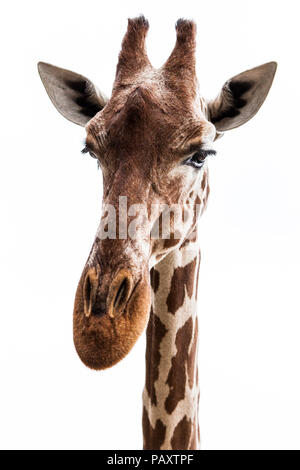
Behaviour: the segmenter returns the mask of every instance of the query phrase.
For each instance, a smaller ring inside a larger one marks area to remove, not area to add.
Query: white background
[[[105,93],[110,94],[118,54],[128,17],[143,13],[149,19],[148,54],[154,66],[160,66],[170,54],[175,41],[174,23],[180,17],[193,17],[198,25],[198,72],[203,95],[210,98],[217,94],[224,81],[239,72],[271,60],[278,60],[279,68],[268,98],[256,117],[244,126],[228,133],[217,144],[218,155],[210,162],[211,196],[208,210],[201,222],[202,260],[200,282],[200,410],[202,449],[300,448],[300,383],[299,234],[300,179],[299,142],[299,14],[297,1],[174,1],[27,1],[6,1],[1,13],[1,159],[0,163],[1,241],[0,418],[0,447],[9,449],[133,449],[142,447],[141,416],[145,341],[143,336],[126,359],[112,369],[96,373],[85,368],[78,359],[72,343],[72,312],[75,289],[99,222],[101,202],[101,177],[94,160],[81,156],[83,129],[64,120],[53,107],[39,79],[35,63],[41,60],[79,72],[94,80]]]

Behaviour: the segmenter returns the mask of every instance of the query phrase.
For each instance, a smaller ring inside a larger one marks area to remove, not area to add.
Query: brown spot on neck
[[[157,404],[157,400],[155,386],[155,382],[157,381],[159,374],[159,366],[161,358],[161,355],[159,350],[161,342],[165,335],[167,331],[165,327],[157,315],[154,314],[151,306],[150,317],[147,328],[146,337],[147,341],[146,346],[146,381],[145,385],[149,395],[152,404],[155,405]]]
[[[143,411],[143,415],[142,422],[143,426],[144,444],[144,450],[159,450],[163,444],[165,439],[166,433],[166,427],[159,418],[158,421],[157,419],[154,429],[151,425],[148,415],[147,411],[144,406]]]
[[[194,279],[197,257],[195,257],[194,260],[189,263],[185,266],[176,268],[172,277],[170,291],[166,301],[169,313],[175,314],[178,309],[183,305],[185,296],[186,295],[185,288],[187,291],[187,293],[190,298],[192,297],[194,286]]]
[[[189,449],[189,443],[191,435],[192,425],[191,420],[187,419],[185,415],[182,420],[179,422],[175,428],[171,441],[171,445],[173,450],[184,450]]]
[[[152,288],[154,292],[155,293],[156,293],[159,287],[160,276],[159,271],[158,271],[154,268],[152,268],[150,274],[150,279]]]
[[[185,398],[186,376],[186,366],[189,354],[188,352],[190,343],[192,338],[193,324],[191,316],[182,327],[177,332],[175,343],[177,350],[176,355],[172,359],[172,363],[166,383],[169,385],[169,393],[165,403],[165,409],[170,415],[175,409],[179,401]]]

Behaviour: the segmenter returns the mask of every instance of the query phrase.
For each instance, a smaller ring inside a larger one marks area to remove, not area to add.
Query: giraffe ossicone
[[[206,207],[209,194],[208,163],[209,155],[214,154],[213,143],[219,135],[246,122],[254,116],[264,102],[272,83],[276,69],[276,62],[270,62],[237,75],[226,82],[215,100],[208,101],[201,97],[195,70],[196,27],[193,21],[179,19],[176,25],[176,44],[170,56],[163,66],[157,69],[152,66],[146,53],[145,40],[149,26],[147,20],[143,16],[128,20],[128,28],[123,40],[111,96],[107,98],[89,79],[76,73],[42,62],[38,64],[40,76],[52,103],[63,116],[86,129],[86,145],[84,151],[97,159],[103,175],[103,210],[98,231],[77,288],[74,309],[74,343],[79,356],[86,365],[94,369],[104,369],[112,366],[125,357],[147,325],[146,380],[143,398],[143,428],[145,449],[199,449],[198,405],[199,397],[197,363],[198,332],[197,309],[197,288],[200,259],[197,237],[197,222]],[[126,209],[123,203],[126,197]]]

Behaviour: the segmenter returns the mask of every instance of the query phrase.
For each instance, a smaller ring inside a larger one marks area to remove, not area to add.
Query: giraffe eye
[[[191,163],[197,168],[201,168],[203,165],[205,161],[206,157],[201,154],[200,152],[195,152],[190,159],[190,163]]]
[[[208,149],[201,149],[196,152],[192,154],[189,158],[184,161],[184,164],[192,166],[195,168],[199,169],[203,166],[207,156],[210,155],[215,155],[216,151],[211,149],[207,150]]]

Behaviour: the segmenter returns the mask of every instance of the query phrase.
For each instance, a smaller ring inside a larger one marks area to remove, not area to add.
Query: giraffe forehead
[[[166,93],[166,83],[163,71],[162,69],[157,69],[149,65],[141,70],[133,71],[130,75],[126,77],[121,80],[115,82],[113,92],[120,93],[122,96],[122,90],[125,91],[125,96],[133,91],[138,87],[142,87],[146,88],[151,89],[157,93],[161,92]]]
[[[110,141],[126,140],[129,136],[131,141],[134,136],[135,143],[139,140],[143,141],[143,145],[147,144],[153,146],[153,144],[165,146],[171,144],[172,148],[180,142],[189,140],[197,141],[201,135],[205,142],[214,138],[215,128],[206,118],[206,104],[199,94],[187,97],[183,89],[183,95],[169,88],[165,83],[162,72],[151,68],[138,74],[135,81],[114,90],[111,98],[103,110],[94,117],[86,126],[87,132],[99,138],[102,144],[105,142],[108,146]]]

